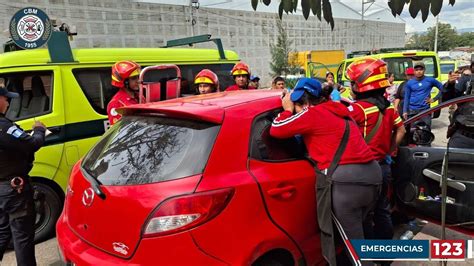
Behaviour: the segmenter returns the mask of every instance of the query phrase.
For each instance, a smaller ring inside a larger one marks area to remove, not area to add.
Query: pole
[[[191,0],[189,0],[189,2],[190,16],[189,21],[191,25],[191,33],[193,37],[195,35],[194,28],[194,17],[193,12],[194,8],[193,5],[193,1]]]
[[[362,0],[361,18],[362,24],[362,36],[361,40],[362,48],[361,50],[365,50],[364,49],[366,34],[366,29],[364,19],[365,13],[375,2],[375,0]],[[370,4],[367,8],[366,10],[365,6],[366,4]]]
[[[364,11],[365,7],[364,9],[365,4],[365,0],[362,0],[361,18],[362,26],[362,31],[361,50],[364,50],[365,34],[365,30],[364,17],[365,9]]]
[[[438,50],[438,28],[439,20],[439,16],[440,15],[436,16],[436,20],[435,33],[434,50],[434,52],[437,52]]]

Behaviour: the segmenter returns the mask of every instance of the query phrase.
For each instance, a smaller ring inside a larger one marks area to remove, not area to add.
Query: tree
[[[467,46],[474,47],[474,33],[472,32],[467,32],[459,35],[457,39],[457,45],[458,47]]]
[[[297,74],[294,72],[298,72],[299,68],[294,62],[290,62],[289,57],[290,53],[293,52],[292,48],[293,42],[288,36],[287,32],[283,25],[281,20],[277,20],[277,24],[278,32],[277,40],[275,44],[270,44],[270,50],[272,58],[270,65],[271,69],[273,73],[270,73],[274,76],[278,76],[292,74]]]
[[[438,25],[438,38],[437,47],[438,45],[437,51],[446,51],[457,46],[458,35],[454,28],[450,24],[440,23]],[[426,35],[429,46],[429,50],[434,50],[434,44],[436,29],[435,25],[434,27],[429,27]]]
[[[406,4],[408,6],[410,15],[414,18],[421,12],[423,22],[425,22],[431,10],[432,16],[436,16],[440,13],[442,6],[444,0],[388,0],[388,6],[392,12],[393,16],[399,15],[400,16]],[[331,25],[332,30],[334,27],[334,22],[332,14],[332,8],[329,0],[301,0],[301,8],[305,19],[308,19],[310,12],[317,16],[321,22],[321,16],[323,13],[324,20]],[[286,14],[296,12],[298,4],[298,0],[280,0],[279,9],[278,13],[281,20],[284,11]],[[257,10],[258,3],[261,2],[268,6],[272,0],[251,0],[251,3],[254,10]],[[455,0],[447,0],[451,6],[455,4]]]
[[[463,46],[467,46],[474,45],[474,33],[467,33],[458,35],[455,29],[450,24],[446,23],[438,23],[438,51],[444,51],[449,50],[455,47]],[[434,50],[434,44],[436,28],[434,27],[429,27],[427,33],[423,34],[414,34],[407,43],[406,46],[408,48],[421,48],[429,50]]]

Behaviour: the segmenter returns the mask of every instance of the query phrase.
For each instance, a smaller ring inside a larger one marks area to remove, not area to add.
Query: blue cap
[[[255,75],[251,75],[250,78],[251,81],[257,80],[261,80],[260,79],[259,77]]]
[[[10,92],[5,88],[4,87],[0,87],[0,96],[3,96],[9,98],[15,98],[19,97],[19,94],[18,93]]]
[[[303,96],[305,91],[316,97],[319,97],[321,93],[322,89],[321,83],[317,80],[309,78],[303,78],[298,81],[293,90],[290,97],[291,101],[295,102],[299,100]]]

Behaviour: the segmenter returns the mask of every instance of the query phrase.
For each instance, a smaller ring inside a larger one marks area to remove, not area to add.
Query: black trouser
[[[343,238],[354,239],[364,239],[366,228],[372,225],[372,213],[380,192],[381,174],[381,170],[377,163],[373,162],[368,164],[342,165],[338,166],[333,176],[332,191],[332,204],[333,210],[336,220],[336,226],[340,232]],[[352,183],[349,180],[362,177],[367,180],[368,184]],[[372,265],[372,263],[364,260],[361,265]]]
[[[474,149],[474,138],[471,137],[470,134],[462,134],[465,133],[461,130],[457,130],[450,138],[449,142],[449,146],[453,148],[457,148]]]
[[[0,181],[0,260],[3,259],[3,256],[12,238],[18,266],[32,266],[36,265],[34,243],[34,233],[35,214],[33,198],[33,191],[29,182],[25,179],[25,185],[23,190],[20,194],[12,188],[9,181]]]
[[[421,121],[425,123],[429,128],[431,131],[432,119],[431,115],[425,115],[424,117],[417,121]],[[417,115],[422,112],[428,109],[421,109],[419,110],[410,110],[408,113],[408,118],[410,118]]]
[[[389,200],[387,196],[390,183],[391,175],[391,169],[390,165],[381,163],[380,166],[382,170],[383,182],[381,193],[377,201],[374,211],[374,220],[373,235],[370,235],[371,232],[367,232],[369,233],[366,237],[370,239],[393,239],[393,226],[391,216],[391,209]]]

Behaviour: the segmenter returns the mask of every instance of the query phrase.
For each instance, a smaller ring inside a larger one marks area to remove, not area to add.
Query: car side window
[[[250,150],[250,158],[263,161],[283,161],[303,159],[304,158],[305,150],[304,144],[296,137],[285,139],[277,139],[270,136],[270,128],[273,120],[280,111],[282,110],[280,109],[265,113],[257,117],[254,121],[252,128]]]
[[[4,80],[4,84],[8,90],[19,94],[19,98],[14,98],[10,100],[9,108],[6,114],[6,117],[14,121],[30,118],[46,114],[51,112],[52,108],[53,84],[53,71],[29,71],[27,72],[18,72],[5,74],[0,77]]]

